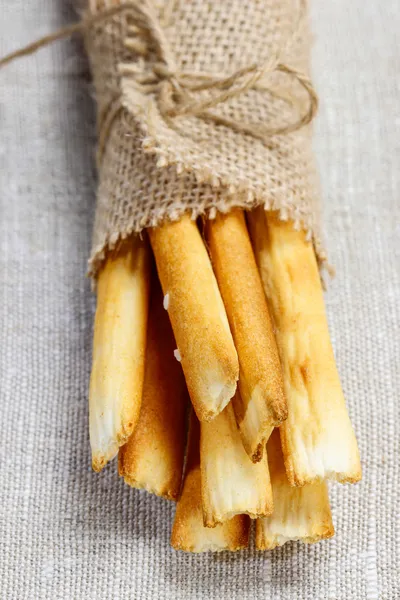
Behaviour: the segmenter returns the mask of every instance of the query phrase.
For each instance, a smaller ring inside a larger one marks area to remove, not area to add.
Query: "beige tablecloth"
[[[114,463],[98,476],[90,470],[87,399],[94,300],[85,274],[93,217],[95,177],[94,154],[94,117],[86,65],[79,41],[61,42],[0,72],[0,445],[0,597],[5,600],[108,599],[290,599],[368,600],[400,598],[399,550],[400,544],[399,428],[400,169],[400,7],[397,0],[314,0],[313,23],[317,39],[314,51],[314,75],[322,101],[315,142],[322,179],[325,224],[331,260],[339,272],[327,296],[328,313],[337,360],[362,456],[364,480],[355,487],[330,486],[337,536],[332,540],[310,547],[292,544],[273,552],[191,556],[171,550],[168,543],[174,506],[126,487],[117,477]],[[49,0],[0,0],[0,54],[73,20],[68,2]]]

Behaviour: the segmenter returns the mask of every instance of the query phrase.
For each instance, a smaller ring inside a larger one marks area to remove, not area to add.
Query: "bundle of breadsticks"
[[[174,548],[194,552],[244,548],[248,545],[250,520],[256,520],[256,548],[269,550],[290,540],[314,542],[334,535],[326,481],[355,482],[362,477],[357,445],[346,408],[328,332],[320,277],[312,244],[289,222],[280,221],[278,214],[260,208],[245,214],[239,208],[200,225],[188,217],[149,230],[142,240],[133,235],[109,255],[98,277],[90,398],[90,431],[94,469],[99,471],[118,453],[119,472],[127,484],[178,502],[170,543]]]
[[[361,479],[360,457],[341,387],[327,326],[320,272],[326,258],[318,233],[318,207],[309,127],[318,103],[308,73],[310,35],[306,25],[306,0],[223,0],[213,3],[202,0],[89,0],[82,21],[0,59],[0,67],[53,41],[77,32],[84,33],[98,101],[99,147],[99,186],[90,273],[96,281],[97,299],[89,398],[92,465],[99,472],[118,454],[118,469],[126,484],[177,502],[171,540],[173,548],[193,552],[242,549],[248,545],[251,520],[256,522],[256,549],[271,549],[295,539],[309,544],[334,535],[327,482],[354,483]]]
[[[171,2],[91,0],[87,39],[99,107],[99,189],[91,267],[97,293],[90,392],[90,433],[93,469],[99,471],[118,454],[118,472],[128,485],[177,502],[171,538],[173,548],[193,552],[242,549],[248,545],[251,521],[255,522],[257,550],[272,549],[294,539],[311,544],[334,534],[327,482],[352,483],[361,479],[359,452],[345,403],[329,335],[319,268],[325,259],[318,236],[311,146],[308,126],[315,112],[316,97],[307,74],[309,35],[299,24],[294,0],[255,2]],[[259,63],[251,65],[251,58],[262,56]]]

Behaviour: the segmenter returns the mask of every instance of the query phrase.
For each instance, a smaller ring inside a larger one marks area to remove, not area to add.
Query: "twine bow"
[[[318,98],[310,79],[306,74],[282,62],[281,57],[300,29],[306,8],[306,0],[300,0],[299,15],[295,28],[287,43],[262,64],[255,63],[236,71],[228,76],[194,72],[180,72],[171,53],[163,29],[150,0],[131,0],[85,17],[81,21],[42,38],[0,59],[0,68],[20,57],[29,55],[57,40],[65,39],[76,33],[85,33],[91,28],[118,15],[126,14],[132,17],[132,24],[129,26],[125,46],[144,59],[148,53],[148,48],[137,36],[138,32],[145,33],[151,41],[152,48],[158,56],[158,61],[146,69],[138,60],[119,65],[119,71],[122,76],[132,77],[136,87],[144,94],[156,94],[159,111],[163,118],[170,122],[176,118],[195,117],[228,127],[238,133],[247,134],[257,139],[265,141],[272,136],[291,133],[310,123],[316,114],[318,107]],[[257,89],[267,91],[276,96],[265,82],[266,75],[276,72],[284,73],[296,81],[306,92],[309,98],[308,109],[296,122],[280,127],[270,128],[234,120],[216,113],[212,109],[251,90]],[[104,123],[100,123],[100,129],[109,130],[110,115],[105,115]],[[207,97],[196,98],[196,93],[206,91],[211,92]],[[100,131],[100,138],[106,138],[104,132]],[[211,94],[214,89],[218,94]]]
[[[228,76],[178,70],[171,55],[166,37],[149,0],[130,5],[135,16],[135,25],[128,32],[126,46],[145,58],[148,50],[145,44],[137,39],[136,34],[138,30],[149,35],[159,60],[148,69],[141,70],[137,63],[125,63],[118,66],[121,76],[132,76],[138,89],[143,93],[156,95],[159,111],[163,118],[170,122],[175,118],[196,117],[228,127],[236,132],[247,134],[264,141],[274,135],[288,134],[301,128],[311,122],[318,110],[318,98],[310,79],[307,75],[281,61],[281,57],[300,30],[306,10],[306,0],[300,0],[299,13],[295,28],[284,47],[280,48],[262,64],[255,63],[236,71]],[[234,120],[215,113],[212,109],[253,89],[265,90],[276,96],[265,82],[266,76],[275,72],[281,72],[295,79],[306,92],[309,98],[308,109],[296,122],[279,127],[270,128]],[[213,91],[220,92],[201,99],[196,98],[196,92]]]

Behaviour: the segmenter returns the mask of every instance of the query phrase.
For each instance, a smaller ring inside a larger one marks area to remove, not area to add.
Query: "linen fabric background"
[[[0,393],[1,400],[0,455],[0,598],[7,600],[121,599],[289,599],[370,600],[399,598],[400,500],[399,470],[400,448],[399,406],[400,194],[400,11],[397,0],[313,1],[312,14],[316,41],[313,52],[314,80],[323,102],[316,124],[315,149],[322,179],[325,230],[330,258],[338,270],[326,298],[333,343],[351,416],[358,437],[364,472],[363,482],[355,486],[329,486],[337,537],[311,547],[294,543],[269,553],[211,554],[200,556],[177,553],[168,546],[174,505],[126,487],[117,475],[115,462],[98,476],[90,469],[87,394],[90,367],[92,327],[95,303],[85,272],[90,246],[96,185],[94,110],[82,45],[76,40],[61,42],[0,71]],[[68,2],[49,0],[0,0],[0,55],[75,19]]]

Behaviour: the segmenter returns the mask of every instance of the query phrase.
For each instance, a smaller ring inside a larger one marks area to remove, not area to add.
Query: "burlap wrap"
[[[312,236],[320,264],[326,261],[319,231],[318,186],[311,144],[311,128],[307,126],[289,134],[275,135],[264,141],[194,116],[179,116],[173,119],[165,119],[159,110],[159,94],[151,88],[152,67],[161,61],[153,38],[140,27],[136,28],[134,16],[125,12],[90,28],[86,35],[86,44],[92,68],[101,127],[98,198],[89,271],[95,276],[107,249],[113,248],[121,238],[150,226],[157,226],[167,219],[176,220],[183,214],[214,216],[217,210],[224,212],[236,206],[249,208],[262,204],[267,209],[279,210],[283,219],[290,218]],[[256,62],[261,63],[284,47],[279,61],[308,73],[311,36],[305,23],[293,37],[299,7],[295,0],[222,0],[211,2],[204,0],[177,0],[168,14],[172,2],[145,2],[152,8],[158,34],[162,37],[169,70],[225,77]],[[267,75],[256,87],[211,109],[218,115],[260,127],[280,127],[296,122],[304,111],[309,99],[299,83],[286,74],[275,72]],[[93,12],[116,4],[115,0],[91,1],[88,9]],[[195,91],[196,98],[202,99],[214,96],[215,90]]]

